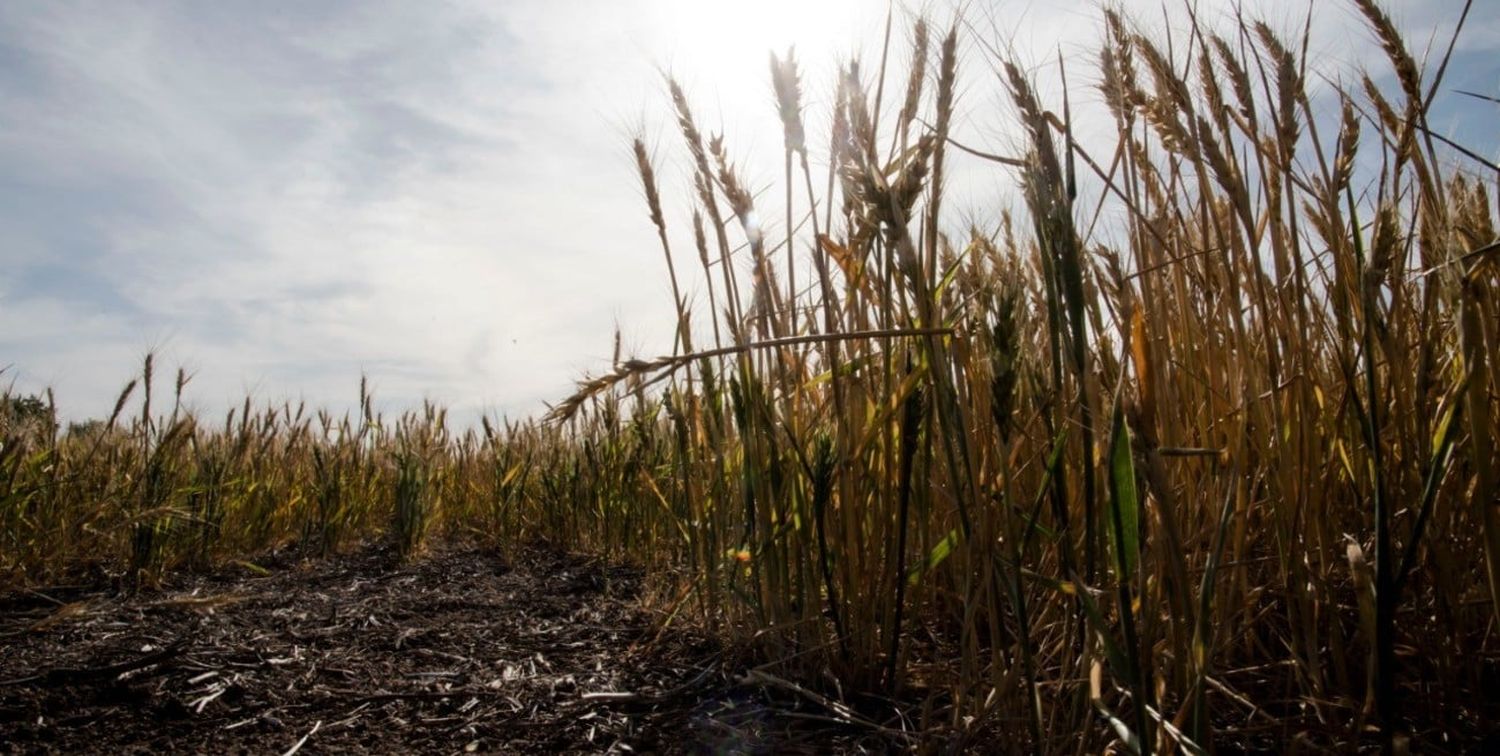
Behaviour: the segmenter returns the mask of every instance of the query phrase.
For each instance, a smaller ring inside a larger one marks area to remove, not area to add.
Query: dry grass
[[[883,103],[846,70],[826,143],[805,132],[796,60],[773,55],[774,106],[784,122],[786,226],[772,239],[720,137],[706,139],[680,86],[669,91],[695,183],[691,231],[700,272],[674,250],[650,155],[638,141],[635,156],[672,282],[679,328],[671,357],[622,361],[557,406],[548,421],[452,435],[435,408],[389,427],[377,417],[305,418],[300,409],[239,410],[213,430],[178,412],[158,419],[146,399],[138,417],[75,434],[9,427],[0,462],[1,565],[13,578],[46,581],[94,554],[148,577],[168,567],[235,556],[298,537],[325,549],[390,527],[414,551],[428,527],[507,540],[540,537],[654,566],[668,622],[694,621],[757,649],[779,676],[860,707],[861,719],[923,731],[938,744],[1008,743],[1016,751],[1344,749],[1417,738],[1424,751],[1455,751],[1493,726],[1500,554],[1495,417],[1500,374],[1493,197],[1435,147],[1424,126],[1441,70],[1421,68],[1378,5],[1354,2],[1392,62],[1397,89],[1389,95],[1374,82],[1314,99],[1306,89],[1305,45],[1252,22],[1219,35],[1201,27],[1170,52],[1108,11],[1096,78],[1117,138],[1109,154],[1085,152],[1073,139],[1070,102],[1045,103],[1018,64],[995,61],[1028,143],[1025,156],[995,161],[1023,189],[1027,217],[953,236],[941,208],[958,76],[958,32],[914,28],[914,63],[899,103]],[[699,272],[709,306],[694,310],[682,291]],[[1098,217],[1118,219],[1111,244],[1090,233]],[[1079,207],[1079,185],[1102,201]]]

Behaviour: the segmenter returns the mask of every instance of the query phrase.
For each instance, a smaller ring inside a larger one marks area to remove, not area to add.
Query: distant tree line
[[[34,394],[26,395],[15,395],[5,394],[0,400],[0,433],[11,436],[32,434],[43,437],[49,437],[59,429],[55,406],[46,396]],[[70,436],[86,435],[104,426],[104,422],[97,418],[67,423],[66,434]]]

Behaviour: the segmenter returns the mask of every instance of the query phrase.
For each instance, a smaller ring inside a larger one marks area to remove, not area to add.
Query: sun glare
[[[668,35],[660,49],[662,64],[695,88],[711,91],[728,118],[751,109],[764,109],[770,92],[766,58],[773,51],[781,55],[791,46],[803,63],[805,81],[815,81],[841,57],[855,50],[872,27],[876,29],[885,17],[885,3],[874,0],[766,0],[754,3],[706,2],[690,0],[665,0],[660,7],[662,23],[659,27]]]

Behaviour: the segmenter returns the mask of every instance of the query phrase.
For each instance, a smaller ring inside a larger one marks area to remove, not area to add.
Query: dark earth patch
[[[660,632],[638,605],[641,572],[536,547],[505,557],[492,550],[456,546],[404,564],[386,547],[369,547],[350,555],[306,562],[284,554],[211,574],[178,576],[156,591],[129,592],[106,586],[60,586],[0,595],[0,752],[213,753],[338,753],[882,751],[896,745],[890,735],[842,724],[816,701],[737,670],[718,646],[688,631]]]

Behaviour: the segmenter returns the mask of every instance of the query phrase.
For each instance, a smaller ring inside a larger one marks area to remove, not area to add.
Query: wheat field
[[[663,139],[691,175],[692,196],[662,198],[647,134],[633,143],[640,184],[675,299],[675,342],[658,357],[623,357],[534,420],[457,427],[440,407],[383,418],[361,384],[359,411],[339,418],[300,406],[242,406],[217,419],[181,410],[186,375],[163,382],[150,355],[107,419],[59,429],[50,401],[7,395],[0,414],[0,580],[25,587],[102,569],[147,587],[169,571],[208,567],[294,541],[328,554],[365,538],[388,537],[414,559],[435,539],[552,543],[645,566],[660,623],[709,631],[754,659],[758,672],[839,704],[850,723],[906,733],[917,748],[1048,753],[1406,750],[1459,753],[1494,727],[1500,659],[1494,631],[1500,599],[1500,320],[1495,165],[1426,127],[1447,58],[1419,60],[1375,0],[1349,0],[1384,51],[1388,68],[1314,91],[1304,43],[1251,20],[1223,29],[1198,25],[1169,48],[1111,9],[1090,70],[1044,85],[998,48],[959,61],[966,26],[915,22],[879,53],[890,86],[853,67],[841,71],[825,134],[808,131],[798,61],[773,54],[769,80],[783,128],[785,207],[763,206],[678,82],[667,83],[676,130]],[[1001,86],[1021,141],[1005,156],[952,140],[964,80]],[[978,161],[1019,188],[1022,207],[975,220],[950,211],[944,174],[953,160]],[[1102,151],[1076,140],[1074,114],[1087,112],[1114,141]]]

